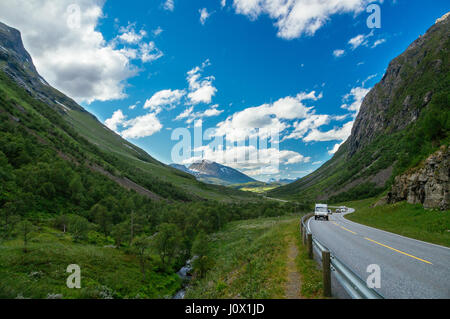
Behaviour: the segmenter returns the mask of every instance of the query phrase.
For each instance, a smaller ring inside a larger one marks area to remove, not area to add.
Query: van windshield
[[[316,210],[316,212],[328,212],[328,209],[324,207],[317,207]]]

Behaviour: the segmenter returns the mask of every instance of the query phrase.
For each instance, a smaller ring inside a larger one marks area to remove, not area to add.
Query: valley
[[[367,93],[355,118],[351,133],[331,158],[311,173],[299,179],[274,177],[263,183],[250,173],[206,159],[198,160],[187,165],[163,163],[106,126],[71,98],[51,86],[41,77],[24,45],[19,31],[0,22],[0,299],[170,299],[183,288],[187,299],[324,299],[323,273],[300,238],[300,219],[313,210],[315,202],[354,208],[355,212],[344,217],[333,212],[330,222],[312,222],[311,238],[318,238],[332,247],[361,278],[365,275],[363,261],[377,262],[376,257],[389,269],[395,269],[395,279],[401,283],[404,252],[401,265],[397,264],[390,251],[376,252],[367,238],[359,236],[366,247],[364,259],[352,254],[363,246],[348,234],[337,236],[334,223],[357,226],[359,230],[368,230],[367,226],[393,233],[385,238],[394,239],[394,234],[436,245],[450,248],[450,151],[450,15],[445,15],[389,64],[382,79]],[[445,273],[446,255],[438,260],[437,254],[418,245],[413,247],[418,253],[435,258],[440,268],[425,278],[427,293],[409,287],[408,295],[398,294],[396,284],[384,287],[383,293],[392,298],[445,296],[445,283],[433,286],[440,273]],[[71,289],[66,285],[67,265],[77,264],[83,272],[81,289]],[[177,272],[190,259],[192,279],[186,287]],[[290,160],[292,164],[308,164],[311,158],[298,155]],[[199,68],[187,73],[192,85],[199,85],[192,76]],[[201,84],[210,85],[213,77],[208,77]],[[273,120],[273,114],[267,114],[265,121]],[[293,152],[285,151],[284,156],[291,156]]]

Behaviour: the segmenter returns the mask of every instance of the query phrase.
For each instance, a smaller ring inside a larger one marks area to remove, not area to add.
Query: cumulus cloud
[[[340,57],[344,55],[345,51],[341,49],[338,49],[333,51],[333,55],[336,57]]]
[[[334,145],[334,147],[330,150],[328,151],[329,155],[334,155],[339,149],[345,141],[342,142]]]
[[[162,129],[162,125],[154,113],[150,113],[145,115],[136,117],[132,120],[126,121],[123,125],[128,128],[120,133],[125,138],[141,138],[153,135],[154,133],[158,132]]]
[[[156,60],[162,57],[163,53],[158,49],[153,41],[146,43],[139,44],[141,45],[139,46],[141,55],[140,57],[143,63],[144,62],[151,62]]]
[[[174,0],[166,0],[163,5],[164,10],[170,11],[174,11],[175,6],[174,4]]]
[[[318,128],[324,125],[329,124],[331,117],[328,115],[320,115],[312,114],[302,121],[298,121],[294,123],[294,130],[287,136],[283,139],[301,139],[305,136],[307,132]]]
[[[206,77],[202,77],[201,73],[203,72],[205,67],[209,66],[210,64],[209,60],[206,60],[202,65],[194,68],[187,73],[187,79],[189,86],[189,91],[188,98],[192,104],[196,104],[203,103],[208,104],[212,102],[212,97],[216,94],[217,90],[213,85],[213,81],[216,79],[212,76]]]
[[[203,26],[204,25],[206,21],[210,16],[211,15],[206,8],[203,8],[199,10],[200,16],[200,22]]]
[[[294,97],[289,96],[282,98],[271,104],[265,104],[255,107],[251,107],[235,113],[224,121],[218,124],[216,135],[225,136],[231,140],[240,140],[246,137],[249,129],[268,129],[282,131],[289,127],[288,120],[299,119],[307,117],[309,112],[312,108],[304,105],[304,100],[311,100],[316,101],[323,96],[314,91],[307,93],[303,92],[298,94]]]
[[[164,30],[159,26],[154,30],[153,29],[152,33],[155,37],[161,34]]]
[[[261,15],[265,14],[275,21],[275,25],[278,30],[278,36],[285,39],[292,39],[297,38],[303,35],[313,35],[319,29],[335,14],[350,13],[356,14],[360,13],[371,0],[333,0],[329,1],[317,0],[289,0],[285,1],[279,0],[234,0],[233,5],[236,13],[245,15],[254,21]]]
[[[204,159],[216,162],[239,170],[250,176],[267,175],[279,174],[279,165],[290,165],[310,162],[311,158],[294,151],[286,150],[280,150],[275,147],[261,148],[257,148],[253,145],[235,145],[225,148],[216,148],[209,145],[197,148],[194,151],[201,154],[184,160],[182,164],[188,165]]]
[[[147,34],[145,30],[141,29],[140,31],[136,32],[135,28],[135,24],[133,24],[129,23],[127,27],[121,27],[119,30],[119,34],[117,37],[118,40],[127,43],[135,44],[140,42]]]
[[[374,34],[372,30],[370,33],[366,35],[362,34],[356,36],[352,38],[348,41],[348,43],[351,47],[352,50],[354,50],[361,46],[368,46],[369,40],[369,38],[373,36]]]
[[[178,105],[185,94],[185,91],[181,90],[173,90],[167,89],[169,90],[163,90],[156,93],[149,99],[144,103],[144,109],[149,109],[157,113],[161,111],[163,107],[167,107],[170,109]]]
[[[351,135],[351,131],[353,126],[353,121],[347,122],[344,126],[339,128],[335,128],[331,130],[323,132],[316,129],[311,130],[303,139],[303,141],[308,142],[317,142],[334,141],[338,140],[339,141],[345,141]]]
[[[350,93],[346,94],[343,99],[346,103],[341,106],[341,108],[354,112],[355,112],[355,116],[358,114],[362,103],[365,97],[368,93],[370,90],[363,87],[355,87],[351,89]]]
[[[126,118],[122,111],[122,110],[119,109],[113,113],[112,117],[108,119],[105,121],[105,125],[110,129],[116,132],[118,131],[118,126],[123,124]]]
[[[39,72],[51,85],[64,92],[79,102],[85,102],[90,103],[96,100],[103,101],[125,98],[126,81],[137,74],[137,68],[133,65],[131,60],[139,58],[139,50],[127,48],[117,48],[117,41],[107,42],[97,28],[100,20],[103,16],[103,0],[16,0],[12,1],[0,1],[0,20],[21,31],[25,46],[30,53]],[[131,33],[131,28],[127,33],[121,32],[123,43],[135,42],[137,38],[145,35],[140,32]],[[144,60],[154,58],[159,55],[144,56]]]
[[[378,39],[380,40],[376,40],[371,47],[372,48],[374,48],[386,42],[386,39]]]

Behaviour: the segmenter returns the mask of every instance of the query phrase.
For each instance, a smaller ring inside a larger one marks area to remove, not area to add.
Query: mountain
[[[450,110],[450,63],[449,58],[450,18],[448,13],[437,21],[426,33],[415,41],[398,57],[391,61],[383,78],[365,97],[352,129],[351,136],[340,148],[333,158],[313,173],[291,184],[281,187],[269,192],[269,196],[277,196],[307,201],[323,200],[342,201],[372,197],[391,189],[396,177],[418,166],[423,165],[423,161],[438,150],[443,145],[448,145],[450,126],[449,114]],[[441,189],[448,189],[448,182]],[[422,198],[419,202],[424,203],[427,198]],[[449,196],[443,192],[441,197]]]
[[[36,143],[35,139],[49,150],[68,162],[80,164],[127,189],[131,189],[152,199],[198,200],[209,199],[231,201],[237,199],[247,199],[249,194],[222,187],[205,184],[196,180],[192,175],[181,172],[158,161],[138,147],[127,141],[104,125],[72,99],[54,88],[39,75],[28,52],[24,48],[20,32],[0,22],[0,95],[2,99],[0,109],[4,121],[8,122],[7,118],[11,119],[30,135],[23,138],[30,143]]]
[[[177,164],[171,164],[171,166],[177,169],[185,172],[195,176],[199,180],[209,184],[223,185],[242,184],[252,182],[256,182],[256,180],[242,173],[237,170],[230,167],[219,164],[218,163],[206,160],[202,160],[194,163],[187,167],[183,165]]]
[[[170,164],[169,166],[181,171],[182,171],[191,175],[194,175],[192,171],[188,170],[190,169],[188,168],[184,165],[178,164]]]

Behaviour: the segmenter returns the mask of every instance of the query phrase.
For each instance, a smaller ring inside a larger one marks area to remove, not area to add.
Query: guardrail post
[[[324,297],[331,297],[331,278],[330,257],[330,252],[328,251],[322,251],[322,257],[323,277],[323,291]]]
[[[307,238],[308,254],[310,259],[313,259],[313,247],[312,238],[312,234],[307,234]]]

